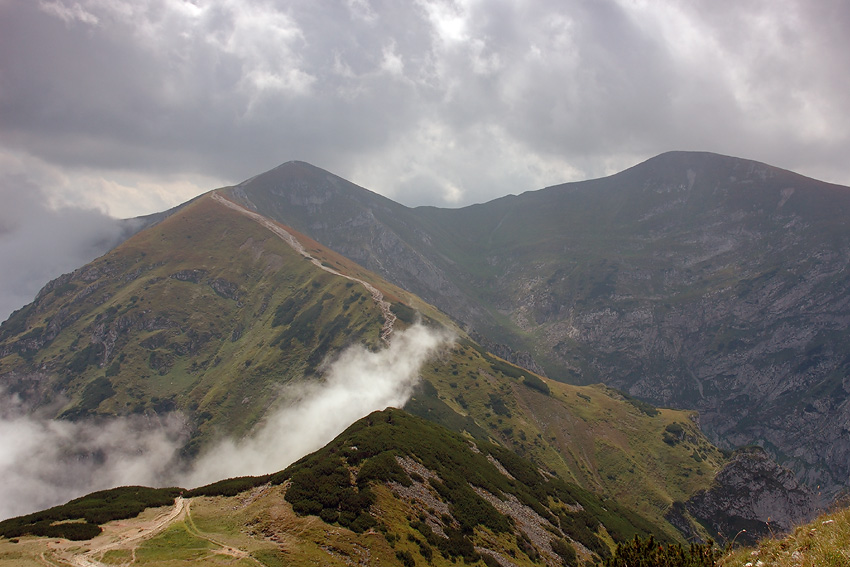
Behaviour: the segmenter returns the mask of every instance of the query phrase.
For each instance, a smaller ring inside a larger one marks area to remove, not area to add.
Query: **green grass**
[[[163,560],[188,562],[201,560],[207,557],[210,550],[214,548],[214,544],[191,533],[184,523],[174,523],[160,534],[143,543],[136,552],[137,562],[141,564],[154,564]]]
[[[727,458],[704,437],[686,412],[652,408],[604,386],[579,387],[534,377],[549,388],[548,395],[528,386],[526,379],[533,374],[494,357],[470,341],[460,340],[449,357],[425,365],[422,372],[427,382],[408,404],[407,409],[459,432],[465,431],[478,438],[485,434],[516,453],[530,459],[542,467],[597,493],[610,497],[663,525],[665,514],[674,501],[683,501],[697,490],[707,488]],[[675,447],[664,442],[665,428],[672,424],[688,433]],[[668,537],[680,537],[670,525],[662,529]],[[702,456],[700,463],[691,458],[695,452]]]
[[[766,538],[755,547],[748,547],[737,549],[726,554],[718,563],[719,567],[741,567],[748,563],[754,565],[758,562],[775,567],[850,567],[850,509],[846,508],[824,515],[810,523],[798,527],[785,537]]]
[[[124,565],[130,563],[132,556],[132,552],[128,550],[120,549],[114,550],[107,550],[99,560],[99,561],[108,565]]]
[[[328,274],[296,254],[285,242],[252,221],[203,197],[150,229],[140,233],[75,275],[63,286],[41,295],[34,307],[20,310],[1,331],[9,344],[26,344],[25,338],[46,337],[47,322],[62,319],[62,331],[36,351],[24,351],[0,359],[0,372],[46,370],[52,388],[65,391],[71,400],[59,413],[70,418],[179,410],[197,425],[189,453],[199,451],[215,434],[226,433],[238,436],[250,430],[279,396],[281,383],[312,377],[325,357],[355,343],[377,348],[383,317],[366,290],[349,280]],[[108,355],[101,343],[91,340],[101,329],[115,338]],[[211,285],[217,281],[228,281],[237,294],[229,298],[216,292]],[[291,319],[285,326],[275,314],[287,303],[294,305]],[[192,270],[201,275],[183,281],[172,276]],[[360,294],[358,300],[345,302],[352,294]],[[348,262],[346,269],[362,271]],[[383,283],[390,294],[395,288]]]

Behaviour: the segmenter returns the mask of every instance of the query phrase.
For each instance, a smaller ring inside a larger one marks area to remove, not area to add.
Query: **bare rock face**
[[[736,541],[740,543],[755,542],[764,537],[789,531],[796,525],[810,521],[817,514],[816,497],[808,488],[799,483],[792,472],[779,466],[760,448],[748,448],[736,452],[731,461],[716,477],[711,488],[697,493],[681,506],[674,506],[668,519],[687,535],[693,536],[697,534],[684,518],[683,510],[706,527],[713,537],[722,542]]]

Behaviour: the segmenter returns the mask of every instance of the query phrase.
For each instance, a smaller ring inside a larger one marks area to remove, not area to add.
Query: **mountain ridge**
[[[848,264],[850,192],[842,186],[824,183],[757,162],[704,152],[668,152],[610,177],[553,186],[459,209],[405,208],[358,187],[352,194],[339,194],[346,186],[319,182],[313,202],[309,186],[267,176],[264,189],[247,182],[237,187],[240,197],[263,209],[262,196],[271,186],[286,208],[264,211],[282,222],[295,225],[312,237],[441,308],[486,346],[506,345],[508,358],[560,379],[578,383],[602,381],[656,404],[699,409],[712,438],[730,447],[758,442],[812,486],[820,485],[833,494],[846,484],[850,434],[844,361],[848,353],[838,338],[850,320],[842,299],[850,290],[850,283],[841,275]],[[807,423],[806,429],[827,428],[828,445],[820,438],[800,438],[797,425],[779,423],[770,416],[791,414],[793,423]],[[747,405],[760,414],[757,419],[747,418]],[[789,393],[781,401],[770,390]],[[334,222],[322,221],[327,210]]]
[[[448,317],[407,291],[384,280],[292,228],[224,202],[232,188],[203,196],[144,230],[102,258],[47,285],[35,301],[0,326],[0,382],[37,409],[70,420],[131,415],[158,416],[174,410],[184,413],[191,438],[182,455],[190,459],[202,454],[222,431],[245,440],[269,418],[287,384],[320,383],[348,345],[365,344],[364,353],[380,354],[389,311],[399,326],[453,326]],[[737,481],[741,476],[729,468],[729,455],[714,447],[699,430],[697,414],[654,407],[602,385],[584,386],[549,380],[506,362],[475,343],[461,328],[455,328],[457,340],[416,371],[421,383],[404,409],[474,440],[496,444],[534,463],[545,477],[559,477],[614,500],[648,519],[665,538],[681,538],[667,514],[674,507],[686,511],[674,519],[681,531],[706,538],[706,522],[718,520],[699,516],[712,506],[689,505],[701,491],[719,499],[729,496],[715,481],[720,473]],[[293,164],[303,175],[289,182],[293,193],[280,192],[275,179],[265,188],[283,211],[293,206],[320,211],[346,190],[345,182],[304,164]],[[426,257],[400,238],[387,238],[361,209],[363,223],[340,224],[348,232],[371,237],[366,243],[401,247],[398,257]],[[427,236],[428,221],[410,217],[393,220],[408,235]],[[358,188],[355,194],[374,203],[379,216],[403,210]],[[764,509],[745,518],[754,527],[765,526]],[[336,206],[337,219],[352,214],[351,207]],[[485,272],[460,283],[470,289]]]

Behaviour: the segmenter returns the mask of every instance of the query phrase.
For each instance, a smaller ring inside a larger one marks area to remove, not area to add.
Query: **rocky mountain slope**
[[[843,337],[850,321],[848,263],[850,259],[850,191],[755,162],[705,153],[672,152],[603,179],[557,186],[460,209],[406,208],[305,163],[290,162],[228,190],[230,195],[246,206],[292,226],[444,310],[481,342],[513,361],[569,383],[604,382],[655,404],[700,410],[702,425],[718,443],[731,447],[757,443],[828,497],[846,487],[850,471],[849,343]]]

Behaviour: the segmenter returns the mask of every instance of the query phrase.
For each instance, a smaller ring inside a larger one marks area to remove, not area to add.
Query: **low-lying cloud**
[[[257,475],[281,470],[299,458],[325,445],[352,423],[375,410],[403,406],[410,397],[418,380],[420,366],[451,340],[447,333],[418,325],[395,334],[389,347],[377,352],[371,352],[360,346],[349,348],[331,365],[323,382],[308,382],[291,387],[284,394],[284,399],[293,401],[274,413],[257,432],[242,441],[226,440],[202,456],[185,482],[191,487],[234,476]]]
[[[0,422],[0,506],[0,519],[21,515],[49,507],[97,490],[126,485],[161,485],[175,463],[185,428],[177,416],[154,420],[141,417],[111,419],[103,421],[75,422],[40,419],[28,416],[6,416]]]
[[[268,417],[260,428],[243,440],[223,440],[191,464],[179,463],[179,451],[186,439],[187,425],[178,414],[157,418],[139,416],[73,422],[41,419],[23,414],[7,396],[0,418],[0,519],[25,514],[59,504],[93,491],[122,485],[175,486],[191,487],[235,476],[264,474],[281,470],[299,458],[323,446],[355,421],[376,410],[404,406],[418,381],[420,366],[452,341],[448,332],[417,325],[394,335],[390,346],[375,353],[356,345],[344,351],[330,364],[323,380],[288,386],[282,393],[282,406]]]

